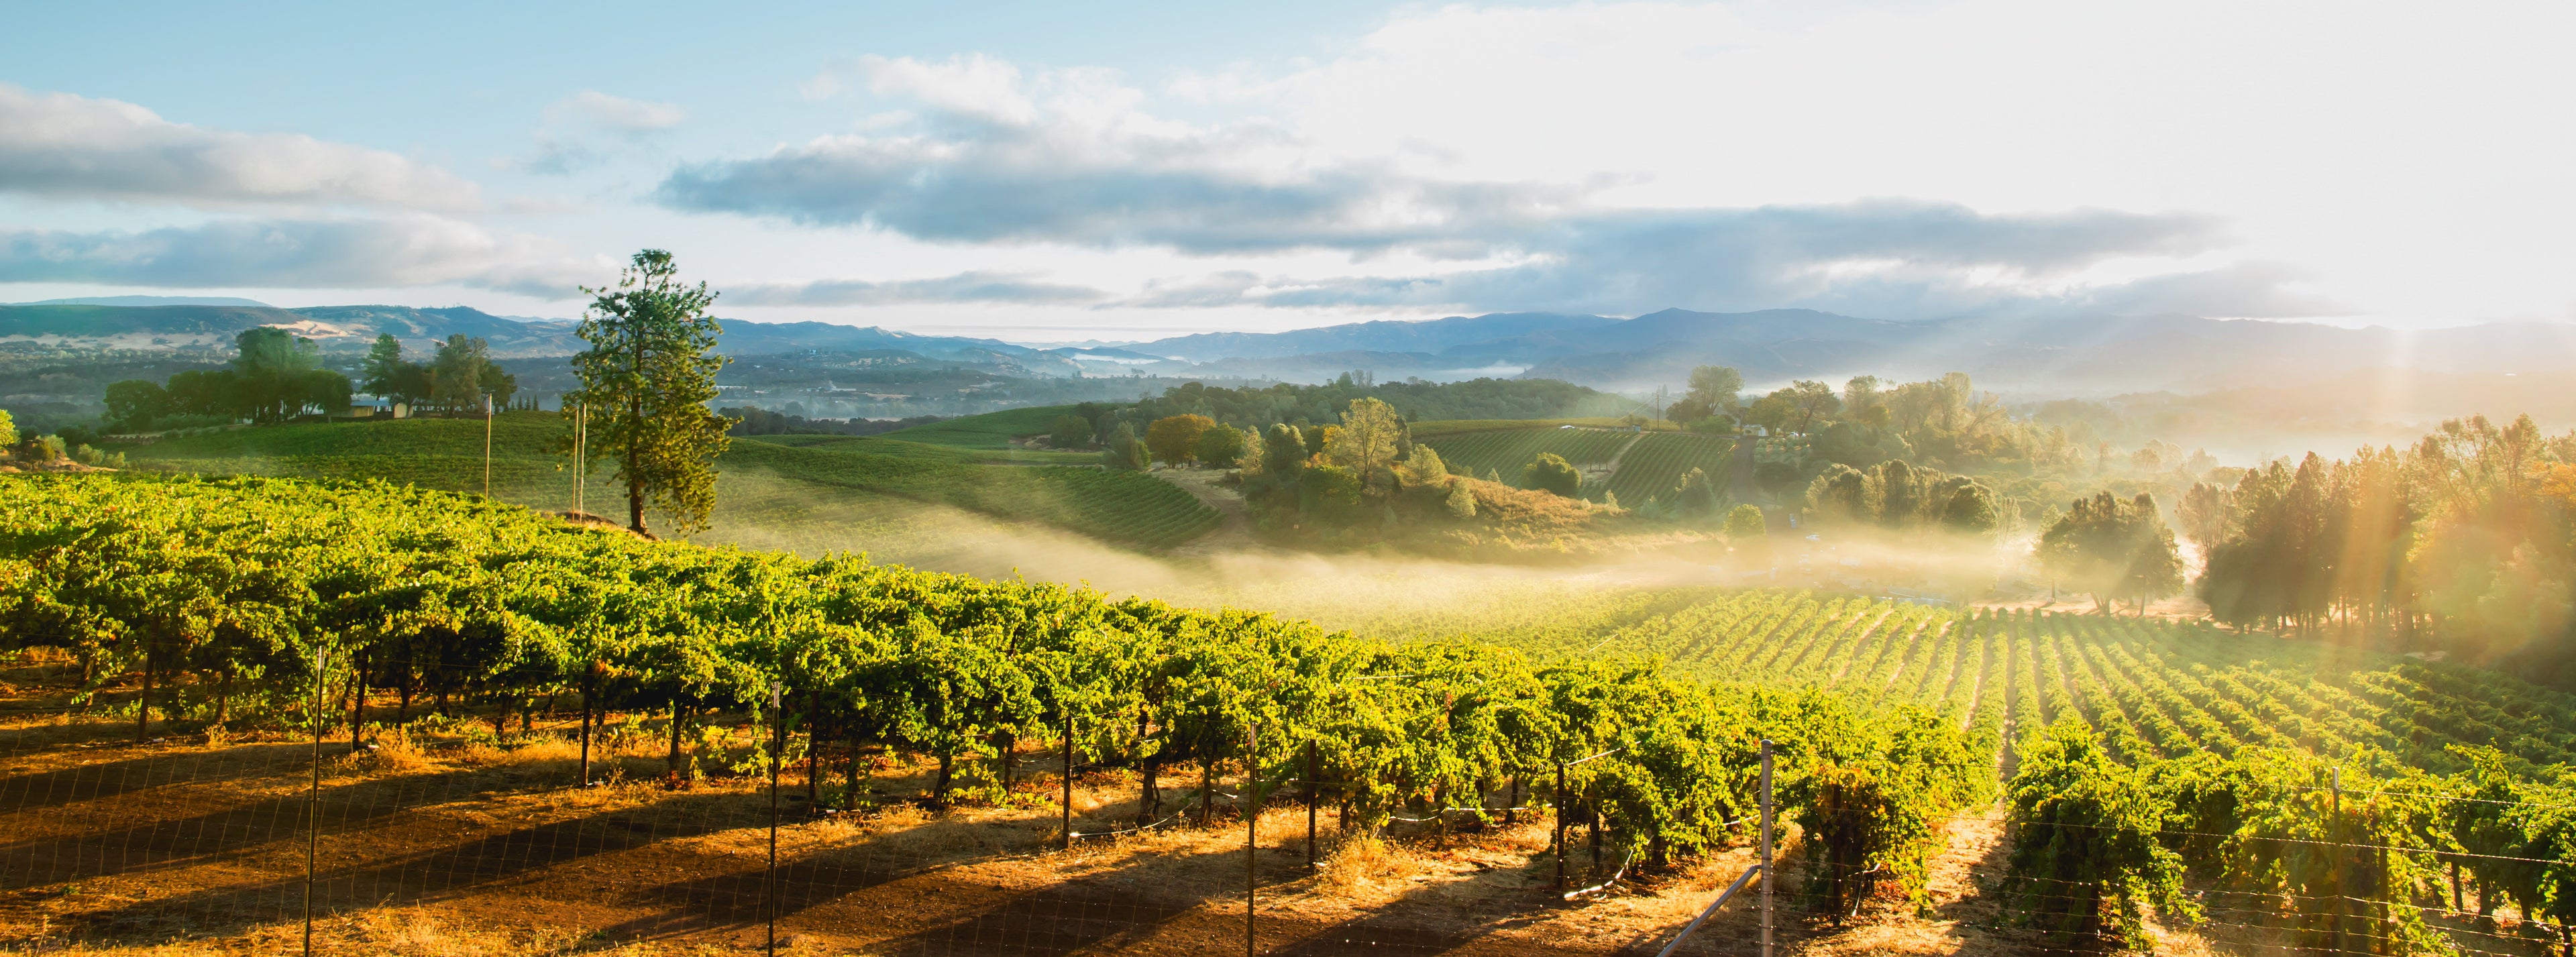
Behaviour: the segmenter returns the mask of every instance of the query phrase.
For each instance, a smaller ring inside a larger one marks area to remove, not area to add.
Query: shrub
[[[1583,476],[1573,465],[1557,454],[1541,452],[1536,459],[1524,467],[1524,485],[1528,488],[1550,492],[1571,499],[1579,495]]]
[[[1766,520],[1760,508],[1750,504],[1741,504],[1728,513],[1724,529],[1725,534],[1732,539],[1758,538],[1767,534]]]
[[[20,449],[19,457],[27,461],[37,463],[49,463],[61,461],[66,458],[66,450],[61,439],[54,435],[42,435],[28,440]]]
[[[2088,945],[2105,941],[2144,951],[2154,947],[2143,926],[2141,904],[2152,900],[2163,913],[2188,920],[2195,910],[2182,896],[2183,859],[2156,840],[2171,807],[2155,797],[2142,775],[2115,762],[2091,728],[2069,717],[2046,729],[2024,753],[2009,794],[2013,843],[2004,889],[2012,905],[2061,944]]]
[[[1475,496],[1469,488],[1467,480],[1462,479],[1452,481],[1445,503],[1447,510],[1453,517],[1461,519],[1473,518],[1477,512]]]

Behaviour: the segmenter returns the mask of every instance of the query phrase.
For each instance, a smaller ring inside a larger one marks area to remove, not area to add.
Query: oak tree
[[[616,480],[626,486],[631,529],[647,532],[644,511],[648,500],[667,511],[683,533],[706,527],[715,502],[714,459],[730,445],[725,432],[734,421],[710,411],[706,403],[717,395],[715,376],[730,360],[710,353],[723,330],[707,310],[717,296],[702,283],[692,287],[681,282],[671,253],[648,249],[637,253],[614,287],[584,288],[594,299],[577,331],[590,348],[572,359],[582,388],[566,396],[567,402],[588,410],[589,454],[617,461]]]

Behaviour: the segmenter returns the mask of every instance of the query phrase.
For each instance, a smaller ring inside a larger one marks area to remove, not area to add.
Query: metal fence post
[[[1310,740],[1307,748],[1305,789],[1306,793],[1306,864],[1309,872],[1317,868],[1316,849],[1317,822],[1320,786],[1318,764],[1318,749],[1316,741]]]
[[[770,800],[770,816],[768,840],[768,859],[762,886],[766,928],[767,953],[776,954],[776,921],[778,902],[774,887],[777,858],[777,841],[780,812],[779,767],[783,760],[785,733],[783,718],[783,689],[773,685],[771,721],[773,744],[768,763]]]
[[[1245,783],[1244,811],[1246,819],[1246,956],[1251,957],[1256,953],[1256,926],[1255,905],[1257,890],[1257,832],[1260,809],[1260,772],[1258,752],[1258,723],[1248,724],[1245,763],[1247,779]]]
[[[314,690],[310,717],[313,734],[310,786],[307,811],[308,848],[303,901],[303,952],[308,957],[313,953],[313,905],[316,865],[318,854],[318,798],[323,731],[322,717],[325,664],[325,653],[317,647],[314,657]]]
[[[582,787],[590,786],[591,778],[591,749],[595,716],[595,700],[597,692],[598,676],[603,669],[600,662],[594,659],[586,669],[581,693],[583,710],[581,733],[580,781]]]
[[[2333,871],[2336,875],[2334,900],[2331,915],[2333,948],[2338,954],[2344,951],[2345,914],[2343,861],[2337,860]],[[2340,766],[2332,768],[2330,783],[2330,804],[2327,825],[2327,838],[2330,844],[2339,847],[2342,843],[2339,839],[2342,832],[2340,817]]]
[[[1772,957],[1773,947],[1774,898],[1773,833],[1774,819],[1772,742],[1765,738],[1760,743],[1760,778],[1761,800],[1760,814],[1761,896],[1761,957]]]
[[[1068,852],[1072,846],[1073,834],[1071,827],[1071,804],[1076,757],[1074,715],[1068,706],[1064,718],[1063,780],[1061,784],[1062,801],[1061,810],[1062,848]]]
[[[1565,844],[1567,826],[1566,781],[1566,763],[1559,760],[1556,777],[1556,785],[1552,798],[1555,814],[1552,842],[1555,859],[1555,889],[1561,893],[1566,887],[1566,868],[1565,859],[1567,852]]]

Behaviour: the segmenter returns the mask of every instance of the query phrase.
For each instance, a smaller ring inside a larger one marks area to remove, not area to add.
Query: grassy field
[[[1428,420],[1412,423],[1411,432],[1417,441],[1462,433],[1561,427],[1567,425],[1582,427],[1628,429],[1633,424],[1625,417],[1589,417],[1535,420],[1474,419],[1466,420]],[[1647,431],[1678,431],[1679,427],[1670,421],[1648,420],[1635,424]]]
[[[1043,406],[1022,408],[962,417],[888,433],[888,437],[913,442],[972,449],[1010,449],[1010,439],[1049,432],[1053,419],[1070,411],[1073,406]]]
[[[1039,523],[1122,544],[1153,548],[1180,543],[1216,527],[1222,517],[1177,487],[1142,474],[1093,469],[1090,456],[1023,450],[974,450],[882,437],[778,436],[736,440],[717,464],[720,473],[718,526],[747,516],[722,510],[721,503],[731,486],[749,479],[789,483],[793,490],[763,489],[763,500],[775,502],[803,491],[809,504],[845,514],[926,501],[1012,521]],[[485,424],[479,420],[416,419],[392,422],[318,423],[242,429],[168,439],[128,451],[138,467],[220,474],[255,474],[348,479],[373,478],[437,489],[480,493],[485,487]],[[494,497],[552,510],[572,507],[574,481],[566,457],[553,448],[564,427],[552,413],[515,413],[491,422],[490,488]],[[606,482],[611,463],[594,463],[585,504],[594,513],[622,514],[620,491]],[[768,520],[794,521],[772,509]],[[864,538],[842,547],[865,547]]]

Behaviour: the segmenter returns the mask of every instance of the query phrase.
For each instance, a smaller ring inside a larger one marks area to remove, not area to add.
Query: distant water
[[[205,297],[125,295],[119,296],[65,298],[23,303],[14,303],[10,305],[92,305],[129,307],[192,306],[269,307],[265,302],[235,297]]]

